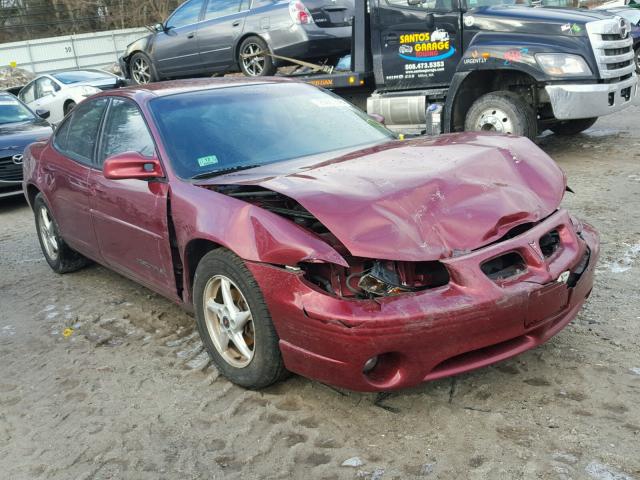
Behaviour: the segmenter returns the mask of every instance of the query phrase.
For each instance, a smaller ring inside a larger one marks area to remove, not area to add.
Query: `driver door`
[[[106,158],[128,152],[137,152],[150,158],[157,155],[154,143],[142,114],[135,103],[126,99],[112,98],[106,114],[96,163],[89,176],[90,202],[92,220],[102,258],[110,267],[167,296],[177,299],[177,291],[170,247],[167,211],[168,185],[165,180],[140,180],[136,179],[114,180],[104,178],[102,166]]]
[[[392,90],[400,90],[448,86],[461,58],[462,37],[461,14],[455,0],[377,0],[379,7],[376,11],[378,28],[374,29],[378,38],[374,38],[372,43],[377,50],[374,55],[376,83]]]
[[[153,43],[153,57],[161,76],[184,76],[192,73],[196,73],[202,70],[198,41],[198,24],[202,15],[204,0],[189,0],[176,9],[165,23],[165,31],[156,32]]]

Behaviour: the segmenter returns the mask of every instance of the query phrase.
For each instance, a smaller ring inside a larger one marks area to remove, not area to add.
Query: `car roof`
[[[238,76],[234,77],[230,77],[177,80],[150,83],[152,84],[130,86],[116,90],[107,91],[96,96],[125,96],[133,98],[138,102],[171,95],[205,90],[252,85],[283,83],[291,82],[292,80],[286,78],[270,77],[254,78]]]

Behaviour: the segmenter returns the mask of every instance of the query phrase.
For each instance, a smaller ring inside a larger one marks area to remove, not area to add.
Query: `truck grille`
[[[15,164],[13,161],[12,156],[7,157],[0,157],[0,181],[9,182],[18,182],[22,181],[22,164]]]
[[[600,78],[604,79],[607,83],[628,78],[635,70],[633,46],[633,41],[629,34],[631,28],[628,21],[619,17],[602,20],[587,23],[586,27],[598,67]]]

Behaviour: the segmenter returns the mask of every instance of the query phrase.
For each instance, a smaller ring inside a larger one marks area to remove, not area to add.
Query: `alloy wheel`
[[[146,84],[150,82],[151,78],[150,66],[146,60],[141,57],[135,58],[132,68],[132,75],[137,84]]]
[[[242,51],[242,60],[245,71],[251,76],[259,76],[264,71],[265,65],[265,58],[263,55],[253,56],[257,53],[261,52],[261,47],[255,43],[247,43]]]
[[[243,294],[237,285],[230,279],[223,275],[216,275],[209,279],[204,289],[203,302],[204,319],[208,333],[216,349],[223,359],[230,365],[237,368],[243,368],[249,365],[254,356],[255,350],[255,334],[252,313]]]
[[[57,259],[59,247],[56,235],[53,221],[47,208],[42,205],[38,213],[40,218],[38,223],[39,227],[39,234],[47,254],[49,258],[53,261]]]
[[[513,132],[513,122],[504,111],[500,109],[493,108],[485,110],[481,113],[476,124],[476,130],[483,131],[491,131],[501,133],[509,134]]]

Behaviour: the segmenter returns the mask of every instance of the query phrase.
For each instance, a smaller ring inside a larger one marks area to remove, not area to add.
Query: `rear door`
[[[111,267],[161,293],[176,298],[176,287],[169,241],[167,211],[168,185],[165,180],[113,180],[105,178],[102,171],[104,160],[108,157],[127,152],[137,152],[149,157],[156,157],[155,145],[142,114],[136,104],[128,99],[112,98],[105,120],[96,162],[89,178],[91,197],[90,201],[92,218],[102,258]]]
[[[410,0],[417,5],[409,5],[408,0],[377,0],[379,5],[375,20],[378,25],[372,32],[372,43],[374,47],[374,63],[376,74],[376,83],[392,90],[414,89],[444,86],[449,85],[461,56],[461,15],[455,0],[429,0],[421,4],[418,0]]]
[[[234,56],[233,47],[243,31],[246,16],[249,12],[249,0],[208,0],[205,7],[204,20],[199,24],[198,33],[198,39],[200,51],[200,57],[205,67],[211,70],[224,70],[234,62]]]
[[[42,163],[43,172],[48,189],[45,193],[63,238],[75,249],[92,258],[99,259],[99,252],[89,210],[89,176],[94,159],[99,129],[107,104],[107,99],[99,98],[94,100],[88,100],[79,105],[55,132],[52,144],[52,151],[43,156],[47,160]]]
[[[165,24],[165,31],[156,33],[154,38],[152,55],[160,72],[166,76],[182,76],[202,70],[197,37],[198,23],[200,21],[205,0],[188,0],[174,11]]]

